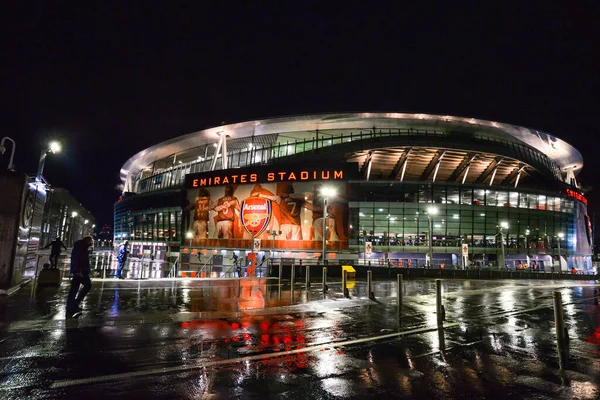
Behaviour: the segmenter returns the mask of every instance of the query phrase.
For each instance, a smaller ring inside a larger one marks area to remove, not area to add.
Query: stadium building
[[[321,257],[324,231],[327,263],[349,261],[359,264],[405,267],[430,265],[434,267],[501,266],[512,268],[523,266],[544,270],[591,269],[592,234],[586,199],[576,180],[584,162],[578,150],[555,136],[529,128],[471,118],[418,114],[386,113],[351,113],[295,116],[224,125],[177,137],[146,149],[131,157],[120,170],[124,191],[114,207],[115,244],[127,239],[133,244],[132,253],[165,259],[191,254],[200,264],[219,254],[227,261],[233,252],[250,252],[253,248],[271,257],[317,261]]]

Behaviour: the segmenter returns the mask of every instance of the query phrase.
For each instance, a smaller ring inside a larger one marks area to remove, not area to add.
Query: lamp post
[[[281,235],[283,231],[279,230],[267,230],[266,232],[268,236],[272,236],[272,240],[273,242],[271,252],[271,256],[272,258],[274,253],[275,247],[275,237]]]
[[[8,137],[3,137],[1,141],[0,142],[0,153],[4,153],[6,149],[5,145],[4,144],[6,140],[10,141],[12,144],[11,155],[9,161],[8,168],[6,169],[13,171],[14,169],[13,161],[16,148],[16,144],[14,140]]]
[[[73,211],[71,214],[71,221],[69,231],[69,241],[68,241],[71,246],[73,245],[73,233],[75,229],[75,225],[76,221],[75,219],[78,215],[77,211]]]
[[[437,207],[432,206],[427,209],[426,214],[428,221],[428,251],[426,254],[426,267],[431,268],[432,264],[433,252],[433,238],[432,240],[433,234],[433,215],[437,215],[439,211]]]
[[[530,229],[526,229],[525,233],[526,239],[526,263],[528,267],[530,264],[530,250],[529,237],[531,232]]]
[[[61,146],[59,142],[53,141],[54,142],[50,142],[48,149],[42,150],[39,161],[37,174],[36,175],[36,181],[41,181],[42,176],[46,157],[48,153],[53,153],[55,154],[61,151]]]
[[[191,253],[192,249],[191,248],[192,246],[193,232],[189,231],[186,233],[186,237],[189,241],[189,246],[190,256],[191,258]]]
[[[327,213],[327,203],[329,197],[333,197],[337,195],[335,188],[327,187],[321,188],[321,194],[323,197],[323,217],[322,246],[323,248],[322,253],[322,257],[323,265],[326,265],[326,231],[327,225],[326,227]]]
[[[559,271],[563,270],[562,269],[561,249],[561,239],[565,238],[564,237],[564,233],[563,232],[559,232],[557,235],[558,239],[558,253],[559,267]]]
[[[507,221],[501,221],[499,225],[497,227],[500,240],[501,248],[501,257],[499,261],[499,269],[500,269],[504,268],[505,264],[505,250],[503,236],[503,229],[508,229],[509,225]]]

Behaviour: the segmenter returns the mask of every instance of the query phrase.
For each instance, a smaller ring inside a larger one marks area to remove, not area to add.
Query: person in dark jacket
[[[126,262],[129,253],[128,246],[129,242],[126,240],[124,243],[119,246],[117,255],[118,263],[117,278],[120,279],[124,279],[122,276],[122,272]]]
[[[88,250],[93,244],[93,239],[89,236],[87,236],[75,243],[71,253],[71,269],[72,277],[71,286],[67,300],[67,314],[72,314],[83,310],[79,306],[91,288],[91,281],[89,276],[90,272],[90,264]],[[83,285],[83,289],[78,293],[80,285]]]
[[[43,247],[43,249],[51,248],[51,252],[50,254],[49,261],[52,269],[57,268],[58,260],[62,251],[62,248],[67,249],[66,245],[61,241],[60,237],[57,237],[54,241],[50,242],[47,246]]]

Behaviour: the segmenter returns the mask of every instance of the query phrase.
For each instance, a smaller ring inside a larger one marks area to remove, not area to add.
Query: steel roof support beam
[[[503,158],[501,157],[496,157],[488,166],[482,173],[476,181],[476,183],[483,183],[496,169],[503,160]]]
[[[408,163],[408,159],[404,164],[402,168],[401,176],[400,177],[400,178],[401,183],[404,179],[404,178]]]
[[[519,171],[516,177],[514,188],[517,188],[520,178],[521,174],[523,170],[524,169],[519,169]]]
[[[219,140],[218,140],[216,149],[214,155],[213,153],[213,157],[210,168],[210,171],[214,171],[216,169],[217,159],[223,145],[223,141],[225,140],[225,136],[224,132],[220,132]],[[226,163],[226,160],[223,165],[224,167]]]
[[[364,177],[368,180],[368,175],[370,174],[371,164],[373,156],[373,151],[369,151],[361,168],[360,175]]]
[[[222,138],[222,169],[228,169],[228,161],[227,142],[227,135],[224,133],[221,134]]]
[[[501,182],[501,185],[504,186],[510,185],[513,181],[513,180],[519,176],[526,166],[522,163],[519,163],[519,165],[515,167],[511,173]]]
[[[492,186],[493,183],[498,170],[498,168],[499,164],[494,168],[489,184],[489,186]]]
[[[407,161],[409,153],[411,152],[412,148],[407,148],[399,157],[397,162],[391,172],[388,179],[391,180],[395,180],[397,177],[401,169],[405,171]]]
[[[439,164],[444,156],[446,152],[446,150],[438,150],[428,165],[425,169],[420,178],[421,181],[424,181],[428,179],[429,175],[435,170],[439,169]]]
[[[468,169],[473,161],[476,159],[477,155],[476,153],[470,153],[466,155],[458,166],[452,173],[448,179],[449,183],[457,180],[466,169],[465,177],[467,173],[468,173]],[[463,182],[464,184],[464,180],[463,178]]]
[[[446,151],[444,151],[444,152],[440,157],[437,162],[434,173],[433,177],[432,182],[435,182],[439,169],[440,165],[444,155],[445,155]]]

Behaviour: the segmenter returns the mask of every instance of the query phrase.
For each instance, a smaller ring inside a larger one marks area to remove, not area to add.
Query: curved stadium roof
[[[218,133],[225,132],[232,139],[275,134],[281,134],[304,131],[309,132],[348,129],[359,130],[412,128],[446,130],[462,130],[528,145],[542,152],[552,160],[563,170],[570,168],[577,174],[583,166],[583,159],[581,153],[568,143],[559,138],[540,131],[509,124],[472,118],[423,114],[393,113],[335,113],[292,116],[243,122],[215,127],[184,135],[168,140],[148,148],[131,157],[123,166],[120,172],[121,180],[124,182],[128,174],[135,174],[154,162],[184,151],[207,144],[215,143],[218,139]]]

